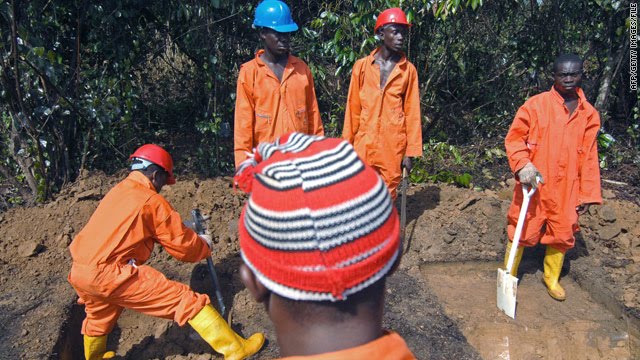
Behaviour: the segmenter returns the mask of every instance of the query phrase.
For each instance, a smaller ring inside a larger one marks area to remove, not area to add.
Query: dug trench
[[[638,339],[640,326],[640,229],[639,205],[622,198],[615,189],[604,189],[605,204],[593,208],[583,217],[576,247],[568,253],[561,281],[568,293],[566,302],[556,302],[548,296],[540,280],[543,252],[541,248],[527,249],[521,268],[516,320],[508,318],[496,308],[496,270],[500,265],[505,245],[505,217],[514,184],[509,181],[494,189],[480,192],[443,185],[424,184],[411,186],[409,190],[406,252],[399,269],[388,281],[384,325],[400,333],[419,359],[640,359]],[[83,176],[59,193],[55,201],[32,208],[16,208],[0,215],[0,287],[0,359],[82,359],[82,341],[80,330],[84,310],[66,279],[70,266],[69,243],[86,222],[105,193],[123,177],[124,173],[108,176],[99,173]],[[227,308],[231,310],[232,327],[245,336],[258,331],[265,332],[268,342],[255,359],[271,359],[279,356],[273,328],[262,306],[254,302],[239,280],[238,265],[237,220],[246,196],[234,192],[229,178],[182,180],[162,193],[182,215],[187,217],[195,207],[201,210],[215,242],[213,257]],[[125,310],[109,338],[108,346],[122,359],[220,359],[194,331],[171,322]],[[169,278],[189,284],[197,291],[208,293],[216,305],[213,287],[204,261],[198,264],[181,263],[157,247],[149,263]]]

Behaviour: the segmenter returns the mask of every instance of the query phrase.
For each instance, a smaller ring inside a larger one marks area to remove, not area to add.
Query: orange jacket
[[[572,245],[573,232],[577,230],[577,216],[575,207],[581,204],[602,202],[600,184],[600,176],[597,145],[597,136],[600,126],[600,120],[598,112],[586,99],[582,90],[578,89],[578,106],[570,116],[561,95],[552,87],[550,91],[539,94],[529,99],[518,111],[505,139],[505,145],[510,166],[514,174],[530,161],[541,172],[544,182],[532,199],[529,207],[527,220],[534,224],[543,219],[553,227],[554,236],[563,241],[571,241],[565,247]],[[514,200],[508,215],[510,225],[516,224],[522,198],[521,185],[517,182]],[[538,233],[539,229],[531,229],[530,233]],[[524,232],[523,239],[528,238]]]
[[[381,360],[411,360],[416,359],[407,346],[406,342],[396,332],[386,332],[385,335],[373,341],[363,345],[349,349],[323,354],[307,356],[296,356],[281,358],[281,360],[341,360],[345,359],[354,360],[368,360],[372,359]]]
[[[70,246],[73,263],[68,279],[78,294],[87,315],[82,324],[82,333],[89,336],[101,336],[111,332],[123,308],[128,308],[150,315],[175,320],[181,326],[194,316],[210,301],[207,295],[193,292],[188,286],[168,279],[160,272],[144,264],[148,260],[156,242],[160,243],[167,252],[182,261],[198,261],[210,255],[209,246],[190,229],[184,226],[179,215],[155,189],[147,177],[140,172],[135,171],[108,192],[86,225],[75,238]]]
[[[162,196],[158,194],[147,177],[137,171],[133,171],[121,182],[108,192],[88,222],[71,243],[70,250],[74,263],[95,266],[112,263],[126,264],[133,258],[138,266],[148,260],[156,242],[160,243],[169,254],[182,261],[195,262],[203,259],[210,255],[210,250],[204,241],[192,230],[184,226],[180,216]]]
[[[280,136],[293,131],[309,134],[324,135],[323,125],[320,116],[314,88],[314,83],[310,69],[302,60],[290,54],[280,82],[268,65],[259,58],[265,51],[260,49],[254,59],[242,65],[240,70],[237,85],[234,132],[234,150],[236,167],[247,157],[245,153],[249,152],[261,142],[272,142]]]
[[[384,87],[380,89],[380,68],[375,63],[374,55],[380,49],[375,49],[367,57],[357,60],[353,68],[345,113],[345,118],[342,137],[353,145],[359,156],[366,162],[378,170],[394,195],[401,176],[400,169],[402,158],[422,156],[422,137],[420,103],[417,70],[403,55],[390,74]]]

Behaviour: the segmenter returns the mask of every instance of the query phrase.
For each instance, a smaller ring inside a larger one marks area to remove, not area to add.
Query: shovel
[[[220,315],[223,316],[226,310],[221,292],[221,290],[218,279],[215,269],[213,261],[210,255],[207,259],[207,264],[209,272],[212,278],[216,296],[220,309]],[[191,213],[193,221],[194,230],[200,235],[204,234],[204,230],[201,222],[202,218],[199,209],[193,209]]]
[[[529,190],[523,183],[522,187],[523,195],[523,199],[513,240],[510,251],[506,269],[499,268],[497,274],[497,307],[510,317],[515,319],[517,288],[518,278],[511,275],[511,271],[515,258],[524,223],[529,202],[536,190],[535,186]]]
[[[406,242],[405,236],[406,230],[405,232],[406,226],[406,214],[407,192],[408,183],[407,178],[407,169],[403,166],[402,173],[401,189],[401,193],[402,199],[401,197],[400,218],[400,231],[401,231],[400,235],[401,243],[404,248],[403,250],[403,254],[408,251],[409,246]]]

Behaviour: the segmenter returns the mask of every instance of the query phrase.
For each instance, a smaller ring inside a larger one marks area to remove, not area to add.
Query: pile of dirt
[[[73,359],[82,351],[79,327],[84,313],[73,290],[66,280],[71,261],[67,246],[87,221],[106,192],[124,177],[125,173],[110,176],[85,173],[73,184],[62,191],[53,202],[30,208],[16,208],[0,215],[0,287],[0,353],[10,359]],[[500,261],[505,251],[505,216],[513,189],[511,180],[494,189],[480,192],[444,185],[412,185],[409,190],[406,251],[399,271],[389,280],[385,326],[399,331],[419,358],[480,358],[458,327],[456,318],[449,318],[421,273],[421,267],[429,263],[447,263],[477,261]],[[584,287],[592,289],[594,298],[607,303],[612,312],[630,318],[640,328],[640,221],[638,205],[618,197],[614,191],[604,189],[605,204],[591,209],[581,220],[582,229],[575,248],[568,253],[565,272]],[[182,180],[162,193],[186,220],[192,209],[199,208],[205,217],[208,230],[213,236],[215,244],[213,255],[227,308],[232,308],[233,328],[245,335],[258,331],[264,331],[270,341],[257,359],[270,359],[278,356],[273,329],[261,305],[255,303],[241,284],[238,274],[237,220],[246,196],[233,191],[230,178]],[[171,322],[125,311],[109,340],[109,348],[115,349],[120,357],[130,359],[215,359],[208,346],[189,328],[181,328]],[[180,263],[157,247],[150,263],[169,278],[189,284],[196,290],[213,295],[213,288],[204,263],[196,264]],[[493,307],[493,299],[483,299],[483,303]]]

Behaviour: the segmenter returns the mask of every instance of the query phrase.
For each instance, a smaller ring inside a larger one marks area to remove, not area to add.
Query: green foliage
[[[470,156],[463,155],[458,147],[442,142],[436,141],[432,139],[425,144],[423,149],[425,156],[414,161],[414,168],[411,173],[409,179],[414,183],[420,183],[429,181],[453,184],[467,188],[471,187],[472,175],[463,170],[473,166],[474,159]]]
[[[233,119],[237,73],[241,64],[251,59],[261,44],[251,23],[257,1],[242,2],[229,0],[175,1],[118,0],[109,2],[31,0],[14,7],[12,2],[0,0],[0,111],[2,115],[0,135],[0,184],[9,186],[12,198],[30,202],[43,200],[67,183],[74,180],[81,168],[114,171],[122,167],[133,150],[144,142],[155,142],[168,148],[174,155],[179,175],[193,171],[212,177],[233,172]],[[411,181],[440,181],[470,187],[486,178],[498,176],[488,168],[506,163],[501,141],[518,107],[527,98],[550,88],[549,66],[559,52],[575,52],[586,58],[584,88],[592,103],[602,94],[603,123],[614,142],[601,135],[600,154],[605,166],[614,167],[639,158],[638,94],[628,91],[628,1],[613,0],[563,1],[399,0],[360,0],[330,1],[289,2],[295,19],[302,29],[292,37],[294,54],[306,60],[312,71],[326,135],[340,137],[352,64],[378,46],[373,31],[377,14],[386,7],[402,7],[413,25],[406,41],[406,55],[418,70],[424,123],[425,157],[416,161]]]

